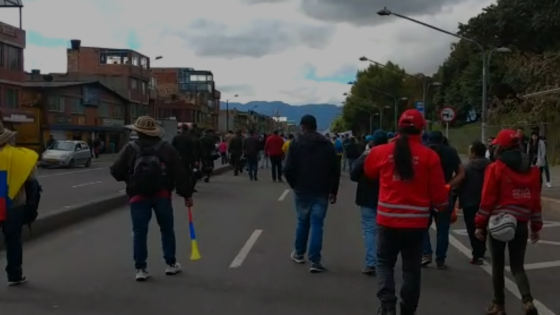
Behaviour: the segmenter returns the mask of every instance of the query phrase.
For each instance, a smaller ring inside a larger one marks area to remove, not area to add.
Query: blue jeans
[[[442,212],[437,212],[432,210],[429,222],[428,228],[424,234],[423,247],[423,255],[427,256],[432,255],[433,251],[432,249],[429,231],[433,219],[436,223],[436,252],[435,250],[436,261],[445,261],[449,245],[449,237],[451,221],[451,214],[453,210],[455,202],[455,198],[451,197],[449,200],[449,206],[447,210]]]
[[[347,159],[348,166],[349,170],[349,172],[352,172],[356,159]]]
[[[297,217],[297,222],[295,242],[295,251],[297,255],[305,255],[309,240],[309,249],[308,253],[309,259],[312,263],[320,263],[323,238],[323,228],[328,206],[328,197],[322,197],[304,194],[299,194],[295,193],[295,201]]]
[[[143,269],[147,268],[147,260],[148,256],[147,239],[149,224],[152,217],[152,209],[155,214],[157,222],[160,228],[162,246],[164,259],[167,265],[172,265],[176,263],[176,242],[174,228],[174,216],[171,198],[152,198],[135,202],[130,205],[133,231],[133,256],[136,269]]]
[[[247,162],[247,166],[249,177],[253,178],[257,178],[258,168],[258,155],[247,155],[246,158]]]
[[[377,225],[376,221],[377,209],[365,207],[360,207],[361,215],[362,233],[364,241],[365,247],[365,266],[370,267],[377,267],[377,242],[376,238],[377,234]]]
[[[7,264],[5,270],[9,281],[19,281],[22,276],[22,269],[23,255],[22,242],[23,216],[23,209],[17,207],[15,208],[7,208],[6,220],[0,223],[2,230],[6,247],[5,247]]]

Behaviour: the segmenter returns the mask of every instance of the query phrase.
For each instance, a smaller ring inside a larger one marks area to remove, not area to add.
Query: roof
[[[88,85],[94,84],[108,91],[123,101],[128,102],[129,100],[108,86],[104,84],[99,81],[82,81],[84,82],[76,81],[60,81],[48,82],[44,81],[42,82],[27,82],[23,83],[23,87],[40,88],[58,88],[75,86]]]

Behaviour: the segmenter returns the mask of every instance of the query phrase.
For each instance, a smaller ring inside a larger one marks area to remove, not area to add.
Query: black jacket
[[[216,145],[215,147],[216,142],[214,137],[210,135],[206,135],[200,138],[200,142],[201,152],[201,158],[206,159],[211,159],[212,155],[216,150]]]
[[[239,135],[235,135],[231,140],[228,147],[228,151],[231,153],[237,154],[241,154],[243,149],[243,140],[242,136]]]
[[[360,157],[360,156],[363,152],[363,150],[361,150],[360,145],[356,142],[352,143],[352,142],[346,145],[346,157],[349,159],[356,159]]]
[[[194,164],[200,160],[200,145],[198,140],[193,136],[189,133],[185,132],[175,136],[172,141],[172,146],[178,151],[181,158],[185,167],[191,168]]]
[[[492,162],[485,158],[478,158],[470,161],[465,167],[465,177],[458,189],[459,204],[460,208],[473,207],[479,207],[481,200],[482,189],[484,181],[484,175],[486,167]]]
[[[379,191],[379,179],[371,180],[365,176],[364,167],[365,160],[368,154],[362,154],[354,163],[353,168],[350,175],[351,180],[358,183],[356,191],[355,202],[358,206],[371,208],[376,209],[377,208]]]
[[[175,188],[180,196],[187,197],[191,197],[193,192],[193,185],[188,175],[180,155],[176,149],[168,142],[164,142],[159,150],[158,154],[161,160],[169,171],[167,173],[164,184],[166,189],[171,193]],[[130,177],[134,169],[134,164],[137,157],[136,151],[132,145],[131,141],[122,148],[113,164],[110,168],[111,175],[118,181],[124,181],[126,184],[126,193],[131,197],[136,195],[134,191],[131,191],[129,184]],[[136,141],[141,147],[150,146],[154,146],[162,139],[158,137],[141,137]]]
[[[307,132],[292,140],[285,163],[284,172],[287,181],[295,193],[307,194],[320,196],[337,195],[340,181],[340,167],[334,146],[331,141],[324,136],[316,132]]]
[[[261,142],[259,138],[256,136],[253,135],[249,136],[243,140],[243,151],[245,155],[252,155],[250,156],[257,155],[261,150]]]

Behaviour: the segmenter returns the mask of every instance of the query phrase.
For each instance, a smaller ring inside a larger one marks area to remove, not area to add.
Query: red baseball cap
[[[519,145],[520,141],[520,137],[517,131],[513,129],[504,129],[499,132],[496,137],[492,142],[492,145],[498,145],[507,147]]]
[[[420,130],[424,128],[425,126],[425,120],[421,112],[415,109],[406,109],[408,110],[404,111],[402,115],[401,115],[398,123],[399,127],[405,127],[410,126],[415,127]]]

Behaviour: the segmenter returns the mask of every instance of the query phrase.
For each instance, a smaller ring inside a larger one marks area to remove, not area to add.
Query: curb
[[[80,204],[68,206],[54,211],[49,211],[47,215],[42,216],[39,209],[40,216],[32,225],[32,230],[30,231],[24,226],[22,237],[24,241],[32,240],[86,220],[105,214],[123,207],[127,205],[129,200],[126,194],[120,192],[112,195],[96,199]],[[230,165],[213,170],[213,175],[221,175],[233,169]],[[4,237],[0,233],[0,250],[4,249]]]

